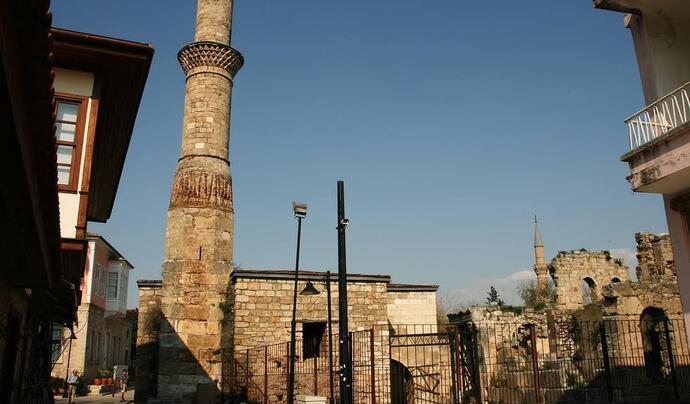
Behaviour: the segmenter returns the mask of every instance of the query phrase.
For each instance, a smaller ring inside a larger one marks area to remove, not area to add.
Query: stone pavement
[[[85,404],[108,403],[120,403],[120,396],[119,391],[113,398],[111,394],[103,395],[97,395],[78,397],[75,401],[76,404]],[[127,403],[133,403],[134,394],[134,390],[128,390],[125,394],[125,399]],[[56,398],[55,403],[58,404],[67,404],[68,400],[65,398]]]

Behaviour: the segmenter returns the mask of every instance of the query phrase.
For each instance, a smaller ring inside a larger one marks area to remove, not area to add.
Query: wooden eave
[[[154,51],[150,45],[141,43],[83,33],[53,27],[51,31],[53,37],[55,66],[70,69],[94,73],[95,79],[94,98],[98,99],[99,105],[88,195],[87,220],[105,222],[110,217],[137,114]]]
[[[0,251],[1,256],[0,269],[9,284],[16,287],[47,289],[55,286],[60,282],[62,274],[60,266],[60,236],[57,189],[56,154],[50,27],[52,18],[48,9],[49,1],[0,1],[0,131],[3,135],[3,157],[0,162]]]

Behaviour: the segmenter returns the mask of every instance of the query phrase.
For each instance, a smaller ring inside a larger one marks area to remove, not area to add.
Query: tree
[[[487,301],[486,299],[487,304],[495,304],[499,306],[503,306],[504,304],[497,291],[494,286],[491,286],[489,291],[487,294]]]
[[[546,307],[548,304],[553,302],[555,298],[555,288],[550,281],[545,288],[541,288],[536,280],[531,280],[521,283],[518,287],[518,293],[520,296],[524,306],[536,310],[540,310]]]

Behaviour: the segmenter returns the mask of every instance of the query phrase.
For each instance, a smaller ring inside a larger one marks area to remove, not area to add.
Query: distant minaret
[[[545,261],[544,254],[544,247],[540,230],[536,215],[535,216],[534,248],[535,256],[535,261],[534,270],[537,276],[538,284],[541,289],[545,289],[548,285],[548,281],[547,277],[548,271],[548,267]]]

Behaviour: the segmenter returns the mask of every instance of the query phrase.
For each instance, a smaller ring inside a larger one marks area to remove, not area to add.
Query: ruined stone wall
[[[662,309],[669,318],[681,318],[683,312],[681,302],[681,298],[676,280],[659,280],[656,282],[631,282],[610,284],[603,289],[603,305],[604,315],[610,318],[614,317],[620,319],[639,320],[642,313],[645,309],[652,307]]]
[[[675,268],[670,236],[668,234],[636,233],[635,238],[637,245],[637,255],[638,265],[636,268],[636,274],[639,281],[644,282],[651,281],[660,276],[668,276],[675,277]]]
[[[528,312],[521,314],[502,311],[498,305],[472,306],[466,315],[476,326],[476,336],[479,349],[478,355],[483,364],[479,379],[483,397],[488,397],[491,401],[499,398],[506,389],[513,391],[526,391],[529,387],[533,387],[532,373],[525,369],[531,369],[532,364],[531,349],[531,334],[530,327],[534,326],[536,337],[536,350],[541,361],[545,361],[552,356],[546,313]]]
[[[137,332],[136,341],[137,353],[135,379],[136,388],[135,395],[135,402],[146,402],[147,398],[155,397],[157,392],[158,360],[158,342],[161,319],[161,299],[162,293],[160,281],[138,281],[139,293],[139,310],[137,322]]]
[[[615,259],[606,252],[591,252],[583,250],[578,251],[561,252],[550,262],[550,273],[556,286],[556,308],[560,310],[577,310],[583,307],[585,300],[583,296],[583,280],[588,279],[593,281],[592,294],[592,303],[598,303],[601,299],[601,288],[613,282],[625,282],[630,280],[628,268],[621,260]]]

